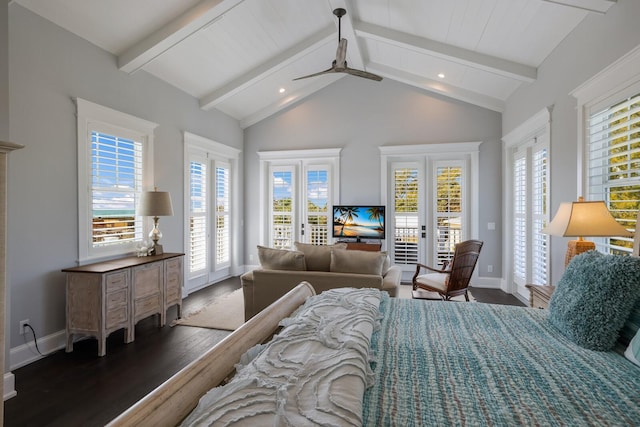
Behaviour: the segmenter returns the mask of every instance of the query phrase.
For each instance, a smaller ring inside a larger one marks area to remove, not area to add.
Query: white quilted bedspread
[[[237,369],[237,374],[229,384],[213,389],[200,399],[200,403],[184,422],[183,426],[307,426],[311,425],[334,426],[362,426],[362,401],[365,388],[371,384],[372,374],[369,362],[369,348],[371,335],[379,320],[380,291],[372,289],[341,288],[328,291],[310,298],[295,315],[280,322],[284,329],[268,344],[255,347],[246,354]]]

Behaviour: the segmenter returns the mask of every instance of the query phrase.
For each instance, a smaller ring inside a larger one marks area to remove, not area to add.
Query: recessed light
[[[279,91],[279,93],[284,93],[285,92],[285,88],[280,88]]]
[[[442,79],[445,78],[445,74],[443,73],[439,73],[437,76]]]

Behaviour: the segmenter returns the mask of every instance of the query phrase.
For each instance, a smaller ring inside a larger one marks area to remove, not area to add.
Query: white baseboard
[[[15,388],[15,377],[13,373],[9,372],[4,374],[3,389],[4,393],[3,398],[3,402],[17,395]]]
[[[66,330],[62,330],[46,336],[38,338],[38,347],[42,355],[37,352],[34,342],[30,341],[25,344],[10,349],[10,360],[9,362],[10,370],[14,370],[34,362],[53,352],[66,347]]]

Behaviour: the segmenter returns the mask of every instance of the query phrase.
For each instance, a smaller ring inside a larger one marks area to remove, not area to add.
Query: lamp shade
[[[551,235],[566,237],[586,237],[634,236],[633,234],[619,224],[611,214],[603,201],[580,201],[569,203],[562,203],[552,221],[540,232]]]
[[[141,216],[173,216],[173,210],[170,195],[168,192],[158,191],[150,191],[141,193],[137,214]]]

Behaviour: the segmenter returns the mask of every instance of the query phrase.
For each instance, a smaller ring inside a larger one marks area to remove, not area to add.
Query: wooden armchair
[[[464,295],[466,300],[469,301],[467,290],[473,272],[477,263],[478,258],[483,242],[478,240],[467,240],[456,245],[453,257],[450,262],[445,262],[442,269],[437,269],[421,264],[416,264],[416,271],[412,279],[413,288],[412,295],[413,298],[427,299],[438,299],[433,296],[438,294],[441,300],[448,301],[453,297]],[[420,275],[421,268],[431,272]]]

